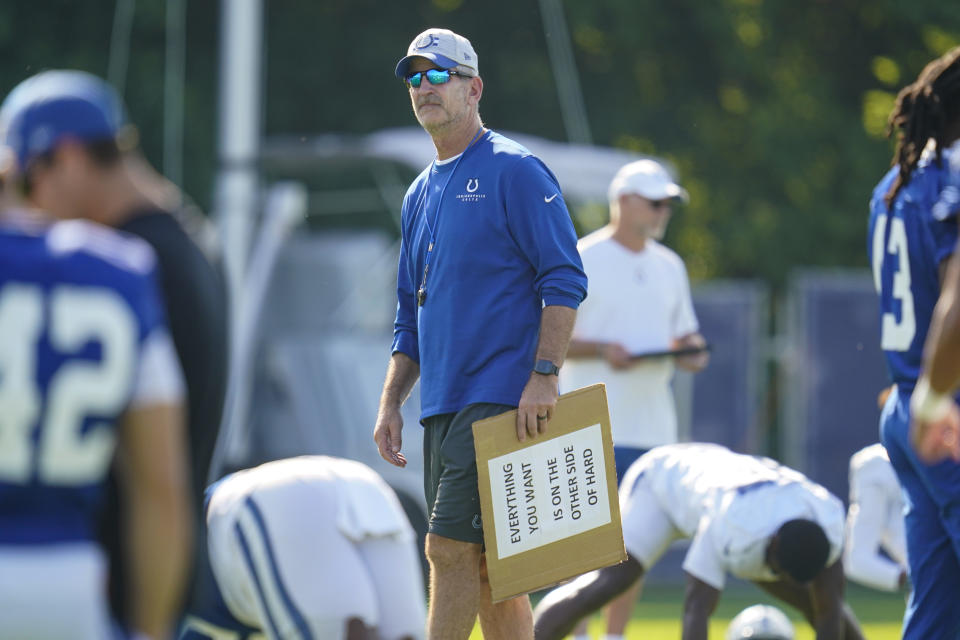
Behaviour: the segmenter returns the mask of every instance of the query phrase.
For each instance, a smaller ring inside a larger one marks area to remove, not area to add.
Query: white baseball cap
[[[431,28],[424,31],[413,39],[408,48],[407,55],[398,62],[395,73],[398,78],[404,78],[407,74],[411,60],[415,57],[423,57],[429,59],[443,69],[464,68],[475,75],[479,75],[477,56],[470,42],[466,38],[447,29]]]
[[[689,203],[689,193],[677,183],[667,170],[658,162],[648,159],[643,159],[624,165],[617,173],[610,184],[608,192],[608,200],[612,202],[624,194],[637,194],[649,200],[678,199]]]

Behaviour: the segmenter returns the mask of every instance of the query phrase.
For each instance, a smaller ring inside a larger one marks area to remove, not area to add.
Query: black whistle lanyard
[[[429,241],[424,263],[424,269],[421,284],[416,293],[418,307],[426,303],[427,293],[426,284],[436,237],[434,227],[430,225],[428,212],[424,210],[424,222],[429,234]],[[438,227],[440,210],[444,193],[460,163],[473,145],[485,130],[481,127],[455,163],[442,188],[437,202],[436,213],[434,217],[435,226]],[[425,195],[429,192],[429,182],[436,164],[436,159],[432,164],[418,207],[426,205]]]

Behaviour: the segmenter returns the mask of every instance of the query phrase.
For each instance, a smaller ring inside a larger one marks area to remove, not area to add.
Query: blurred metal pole
[[[129,59],[130,37],[135,9],[135,0],[117,0],[115,7],[108,60],[107,80],[123,98],[125,90],[125,83]]]
[[[557,88],[561,112],[569,142],[588,144],[592,144],[592,136],[574,57],[569,34],[561,0],[539,0],[545,35],[552,68]]]
[[[260,149],[261,75],[263,0],[221,0],[221,30],[218,151],[218,170],[214,205],[216,221],[220,229],[231,302],[231,318],[235,324],[242,306],[246,263],[251,243],[252,229],[258,205],[258,161]]]
[[[247,273],[247,266],[255,217],[259,207],[259,183],[258,166],[261,132],[261,79],[263,0],[221,0],[221,24],[218,152],[218,167],[214,198],[214,217],[220,232],[229,296],[229,311],[231,338],[227,400],[209,476],[216,478],[227,458],[226,448],[246,427],[230,407],[238,384],[242,379],[243,344],[247,331],[242,331]]]
[[[164,113],[163,174],[172,182],[182,188],[183,134],[184,112],[186,0],[167,0],[166,23],[166,43],[164,77]]]

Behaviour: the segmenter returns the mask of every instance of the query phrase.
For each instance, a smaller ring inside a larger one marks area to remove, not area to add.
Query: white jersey
[[[76,543],[51,545],[0,547],[0,638],[28,638],[32,640],[101,640],[114,637],[104,586],[108,579],[107,561],[102,551],[93,544]]]
[[[628,550],[648,571],[674,539],[693,539],[682,567],[690,574],[718,589],[723,588],[727,571],[740,578],[756,581],[771,581],[777,578],[765,563],[764,554],[770,538],[785,522],[795,519],[810,519],[822,527],[830,544],[829,563],[836,561],[842,552],[844,511],[840,500],[801,474],[769,459],[735,453],[716,444],[677,444],[655,448],[632,465],[623,481],[620,498],[625,543]]]
[[[573,335],[575,339],[621,343],[631,354],[668,349],[673,340],[697,331],[698,323],[694,312],[686,269],[676,253],[654,240],[647,240],[644,250],[637,252],[629,250],[611,237],[611,228],[605,227],[581,239],[578,245],[590,286],[589,294],[579,307]],[[645,448],[676,442],[678,436],[675,406],[670,384],[674,370],[673,359],[666,358],[642,363],[625,370],[614,370],[602,358],[574,358],[566,361],[560,376],[561,387],[565,392],[603,381],[606,385],[614,445]]]
[[[844,557],[844,566],[848,578],[877,589],[892,591],[898,589],[900,574],[906,570],[906,547],[902,490],[882,444],[876,443],[858,451],[850,458],[850,504],[847,520],[847,539]]]
[[[308,631],[315,638],[342,639],[348,619],[359,618],[372,627],[378,627],[382,638],[423,637],[425,614],[423,585],[414,532],[394,492],[372,469],[356,461],[320,456],[305,456],[272,462],[233,474],[214,485],[207,512],[209,563],[229,612],[241,623],[270,632],[270,637],[294,637],[288,634]]]

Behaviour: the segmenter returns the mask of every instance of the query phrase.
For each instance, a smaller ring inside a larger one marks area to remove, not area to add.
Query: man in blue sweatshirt
[[[483,91],[476,54],[468,40],[448,30],[432,28],[415,37],[395,71],[407,86],[415,115],[434,142],[438,156],[413,183],[404,197],[395,335],[374,433],[380,455],[395,466],[407,464],[401,449],[401,406],[419,377],[421,384],[421,422],[424,428],[425,493],[430,514],[426,550],[431,569],[427,638],[467,639],[478,614],[485,638],[533,638],[532,613],[526,595],[492,605],[484,565],[477,472],[471,423],[516,408],[518,440],[545,433],[558,397],[557,374],[565,355],[579,304],[586,295],[587,281],[576,246],[576,235],[557,180],[546,166],[521,145],[484,127],[477,107]]]

